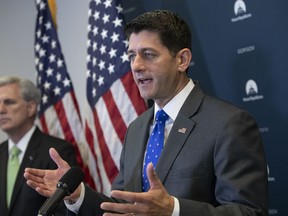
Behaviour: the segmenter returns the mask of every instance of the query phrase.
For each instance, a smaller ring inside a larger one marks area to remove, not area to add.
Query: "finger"
[[[129,213],[123,214],[113,213],[104,213],[103,216],[132,216],[135,214]]]
[[[132,216],[135,214],[129,213],[123,214],[113,213],[104,213],[103,216]]]
[[[52,195],[53,191],[49,190],[49,188],[47,188],[45,184],[38,183],[30,180],[27,180],[26,184],[27,182],[27,186],[28,185],[32,188],[36,190],[37,192],[43,196],[48,197],[50,197]]]
[[[50,148],[49,151],[50,156],[55,163],[57,164],[58,168],[63,169],[63,168],[67,170],[70,168],[69,164],[65,161],[64,161],[56,150],[55,148]]]
[[[141,202],[140,201],[137,195],[141,194],[140,193],[124,191],[117,190],[113,190],[110,195],[115,198],[127,201],[128,202],[133,203],[137,201],[137,202]]]
[[[34,178],[38,177],[43,178],[45,173],[45,171],[40,169],[30,168],[25,168],[24,176],[27,180],[27,178],[31,179],[29,178]]]
[[[132,192],[116,190],[114,190],[111,192],[111,196],[115,198],[127,201],[129,203],[122,204],[123,206],[123,208],[121,209],[117,209],[118,212],[125,213],[130,213],[131,215],[131,212],[139,214],[140,213],[147,212],[147,207],[149,210],[149,204],[151,201],[151,195],[150,197],[149,193],[143,192]],[[111,203],[107,203],[103,206],[108,205],[104,208],[109,207],[110,209],[111,205],[113,207]],[[118,206],[119,208],[122,207],[122,206]],[[112,211],[112,208],[109,210]],[[116,211],[116,209],[113,210]],[[148,204],[148,208],[147,206]]]
[[[42,170],[38,170],[34,169],[36,170],[30,168],[26,168],[24,174],[25,179],[28,180],[35,181],[33,182],[43,183],[44,171]]]
[[[135,206],[134,204],[120,203],[107,202],[103,202],[100,207],[104,210],[107,211],[115,213],[121,213],[123,214],[133,212],[135,211]]]
[[[27,179],[26,183],[35,190],[38,186],[37,182],[36,184],[35,181],[29,180],[28,180]]]
[[[53,195],[54,191],[46,190],[41,189],[43,188],[37,187],[35,190],[41,195],[47,197],[51,197]]]
[[[153,189],[158,189],[163,187],[162,183],[158,177],[154,169],[154,167],[152,163],[152,162],[147,165],[147,169],[146,169],[148,180],[150,184],[150,190]]]

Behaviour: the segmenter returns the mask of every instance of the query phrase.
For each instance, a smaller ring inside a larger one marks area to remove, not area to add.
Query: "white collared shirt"
[[[11,149],[14,145],[18,145],[17,146],[21,151],[21,153],[19,155],[19,163],[21,164],[22,161],[26,150],[29,142],[32,136],[32,135],[36,129],[36,127],[34,124],[29,131],[20,139],[18,143],[14,143],[11,139],[8,139],[8,147],[9,151],[8,151],[9,153]]]
[[[169,115],[169,119],[167,120],[165,124],[165,129],[164,144],[165,146],[166,141],[171,130],[174,122],[180,110],[188,96],[194,87],[195,86],[192,80],[190,78],[190,80],[186,86],[175,96],[163,107],[163,110]],[[159,109],[160,109],[158,105],[155,102],[154,111],[154,117]],[[150,133],[151,132],[154,126],[155,122],[155,120],[154,119],[153,124],[150,129]]]

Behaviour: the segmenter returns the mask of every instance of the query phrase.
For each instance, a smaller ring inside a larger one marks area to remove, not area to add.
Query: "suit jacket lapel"
[[[0,214],[7,214],[8,208],[7,209],[6,194],[6,190],[7,186],[6,182],[7,170],[8,152],[8,141],[6,141],[0,145],[0,156],[1,160],[0,167],[0,194]],[[3,197],[3,201],[2,199]]]
[[[155,170],[158,176],[162,182],[164,182],[174,161],[176,160],[179,153],[183,147],[189,135],[193,133],[193,129],[195,125],[195,123],[192,118],[197,112],[202,102],[204,95],[201,89],[197,83],[196,84],[184,103],[177,116],[174,123],[162,153]]]

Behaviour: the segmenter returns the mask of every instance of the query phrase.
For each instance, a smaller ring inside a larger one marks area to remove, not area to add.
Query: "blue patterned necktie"
[[[10,151],[10,156],[8,161],[7,174],[7,203],[9,207],[13,191],[14,185],[19,168],[20,164],[19,161],[19,157],[18,157],[21,152],[21,151],[17,146],[13,146]]]
[[[148,191],[150,186],[149,183],[146,171],[147,166],[151,161],[153,164],[155,168],[158,161],[158,160],[163,149],[164,141],[165,122],[169,117],[165,112],[164,110],[159,110],[156,114],[155,120],[156,122],[147,144],[144,163],[143,169],[142,184],[142,191]]]

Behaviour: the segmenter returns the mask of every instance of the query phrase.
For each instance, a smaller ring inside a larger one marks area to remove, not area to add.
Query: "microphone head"
[[[76,189],[83,180],[84,178],[84,174],[82,170],[78,167],[77,166],[73,166],[64,174],[57,184],[57,188],[60,188],[65,190],[67,196],[68,196],[76,190]]]

